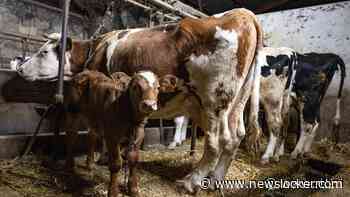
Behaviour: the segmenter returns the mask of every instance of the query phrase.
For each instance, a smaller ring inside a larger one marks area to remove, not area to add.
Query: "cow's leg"
[[[203,155],[196,168],[188,175],[182,180],[177,181],[179,185],[183,186],[187,191],[191,193],[195,192],[198,186],[200,186],[201,182],[204,177],[208,175],[208,173],[214,169],[217,163],[219,154],[219,122],[218,117],[212,113],[207,113],[209,127],[201,126],[201,128],[208,128],[206,134],[205,138],[204,151]]]
[[[102,140],[103,146],[102,145],[102,150],[100,156],[100,157],[97,163],[100,165],[107,165],[108,161],[108,154],[106,142],[105,138],[103,136]]]
[[[193,122],[192,121],[191,136],[191,140],[190,155],[192,156],[194,155],[196,151],[196,147],[197,133],[197,125]]]
[[[66,144],[66,170],[69,171],[74,171],[75,164],[74,155],[74,149],[77,137],[78,137],[78,134],[76,130],[66,130],[65,140]]]
[[[174,118],[175,126],[175,131],[173,141],[169,144],[168,148],[170,149],[174,149],[176,146],[176,145],[181,143],[181,133],[182,127],[184,120],[184,116],[182,116]]]
[[[69,171],[74,171],[75,164],[74,157],[74,149],[77,137],[78,137],[77,123],[78,123],[79,116],[68,112],[67,111],[64,115],[64,130],[66,133],[65,137],[66,149],[66,164],[65,162],[66,170]]]
[[[88,128],[88,153],[86,162],[86,166],[88,170],[92,170],[94,166],[95,159],[94,158],[96,146],[97,138],[98,137],[96,131],[96,130],[97,129],[89,127],[91,128]]]
[[[272,158],[274,155],[277,146],[278,148],[281,143],[281,140],[280,135],[282,123],[281,112],[279,105],[272,105],[274,106],[265,105],[266,112],[267,118],[267,122],[270,136],[269,137],[269,141],[265,152],[262,157],[261,162],[261,163],[265,164],[269,162],[270,158]]]
[[[256,68],[251,70],[247,77],[247,80],[239,91],[236,97],[230,105],[228,106],[227,111],[222,112],[220,119],[220,150],[221,154],[219,158],[218,162],[213,173],[212,174],[214,179],[219,180],[223,180],[230,165],[235,156],[241,141],[244,137],[246,133],[244,123],[244,116],[243,114],[245,106],[250,96],[251,96],[251,100],[258,100],[258,102],[252,102],[258,106],[250,106],[255,109],[259,109],[259,93],[253,91],[259,91],[260,83],[260,74],[260,68],[258,65]],[[250,116],[257,116],[258,111],[253,111],[257,114],[250,114]]]
[[[129,178],[128,187],[130,194],[130,196],[139,196],[139,179],[137,175],[137,166],[139,159],[139,151],[144,138],[144,125],[143,125],[136,127],[136,139],[131,150],[128,154],[127,160],[128,159],[129,174]]]
[[[285,144],[285,139],[282,139],[281,142],[280,146],[278,147],[274,156],[274,160],[278,162],[280,157],[284,155],[285,147],[284,148]]]
[[[317,132],[318,126],[320,124],[316,123],[310,126],[311,128],[311,132],[307,132],[308,136],[307,134],[307,139],[304,146],[301,154],[310,153],[311,149],[311,146],[313,142],[316,135],[316,130]]]
[[[222,120],[221,125],[224,129],[220,129],[224,132],[220,136],[220,150],[221,154],[217,164],[214,171],[210,175],[212,179],[217,180],[223,180],[230,165],[235,156],[241,141],[245,135],[245,129],[244,124],[240,124],[244,121],[243,118],[243,110],[238,110],[235,107],[234,111],[229,114],[225,114]],[[211,186],[213,187],[216,185],[212,184]]]
[[[289,119],[290,101],[290,89],[288,89],[288,90],[284,92],[283,99],[282,110],[281,114],[282,120],[282,124],[280,130],[280,144],[276,147],[276,151],[274,156],[274,160],[279,162],[279,158],[284,155],[285,147],[285,143],[287,136],[288,129],[289,123]]]
[[[258,150],[260,139],[262,132],[260,127],[259,124],[258,118],[260,107],[259,109],[260,96],[261,70],[261,63],[256,63],[256,65],[254,73],[254,81],[251,92],[250,103],[250,107],[248,123],[247,142],[247,147],[251,147],[253,148],[249,151],[253,151],[257,156],[259,150]],[[258,56],[256,61],[260,60]]]
[[[120,170],[122,166],[122,161],[120,151],[120,145],[117,139],[112,136],[106,136],[106,141],[109,157],[109,162],[110,180],[108,194],[109,197],[117,197],[119,192],[118,179],[117,175]]]
[[[296,146],[292,152],[291,154],[291,158],[293,159],[297,159],[298,155],[302,152],[305,142],[307,139],[307,133],[305,131],[305,123],[303,116],[303,108],[302,104],[299,104],[299,111],[298,109],[299,115],[299,120],[301,125],[300,128],[301,129],[299,138]]]
[[[183,122],[181,126],[181,139],[180,137],[181,143],[186,140],[187,132],[187,130],[189,119],[187,116],[184,116],[184,118]]]

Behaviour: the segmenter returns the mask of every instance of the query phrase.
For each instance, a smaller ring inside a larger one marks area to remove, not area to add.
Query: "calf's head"
[[[140,71],[134,75],[129,85],[129,91],[130,97],[134,107],[133,106],[134,110],[143,114],[149,114],[158,109],[158,93],[162,93],[175,91],[177,87],[178,81],[176,77],[172,75],[166,75],[160,78],[157,77],[153,72],[149,71]]]
[[[152,112],[157,110],[157,103],[158,99],[157,99],[159,91],[159,82],[157,77],[153,72],[149,71],[140,71],[133,76],[131,81],[129,85],[129,93],[130,97],[133,107],[136,112],[144,114],[148,114]]]

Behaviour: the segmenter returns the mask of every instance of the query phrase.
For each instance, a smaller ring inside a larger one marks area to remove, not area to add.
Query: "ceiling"
[[[210,15],[222,12],[231,9],[235,8],[244,7],[249,9],[255,12],[256,14],[276,11],[297,8],[311,6],[316,5],[336,2],[340,2],[342,0],[262,0],[205,0],[180,0],[183,2],[197,9],[201,10],[206,13]]]
[[[276,11],[281,10],[297,8],[309,6],[329,3],[343,1],[341,0],[262,0],[198,0],[179,0],[209,15],[222,12],[230,9],[242,7],[248,8],[256,13],[263,13]],[[72,0],[71,7],[71,11],[84,15],[89,14],[87,10],[94,10],[95,13],[102,15],[108,4],[111,0]],[[63,0],[35,0],[56,7],[62,7]],[[122,3],[122,0],[117,0],[116,3]],[[147,0],[137,0],[143,2],[147,2]]]

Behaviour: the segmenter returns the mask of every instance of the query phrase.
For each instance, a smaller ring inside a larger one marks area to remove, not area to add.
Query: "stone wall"
[[[10,59],[15,56],[21,56],[25,49],[28,55],[36,51],[41,45],[41,36],[45,33],[60,32],[61,28],[61,12],[56,9],[51,9],[27,2],[29,1],[15,0],[17,1],[9,0],[2,0],[0,3],[0,68],[8,68]],[[76,15],[70,15],[69,22],[69,35],[73,37],[82,38],[87,37],[86,29],[83,25],[83,18]],[[24,46],[22,44],[23,37],[29,37],[28,49]]]

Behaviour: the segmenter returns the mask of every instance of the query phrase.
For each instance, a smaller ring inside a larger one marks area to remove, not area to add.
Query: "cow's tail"
[[[333,132],[336,136],[336,142],[340,141],[339,140],[340,118],[341,120],[340,109],[340,105],[342,93],[344,82],[344,80],[346,76],[346,70],[344,61],[337,55],[335,55],[337,62],[338,68],[340,72],[340,81],[337,98],[336,109],[336,113],[334,118],[333,127]]]
[[[260,90],[260,86],[261,66],[264,61],[265,63],[265,56],[263,53],[263,32],[260,24],[256,16],[253,15],[255,28],[257,33],[257,42],[254,60],[252,61],[254,68],[255,66],[254,72],[254,76],[252,90],[250,98],[249,124],[248,128],[246,144],[247,148],[257,153],[259,149],[259,140],[262,133],[258,121],[259,108]]]

